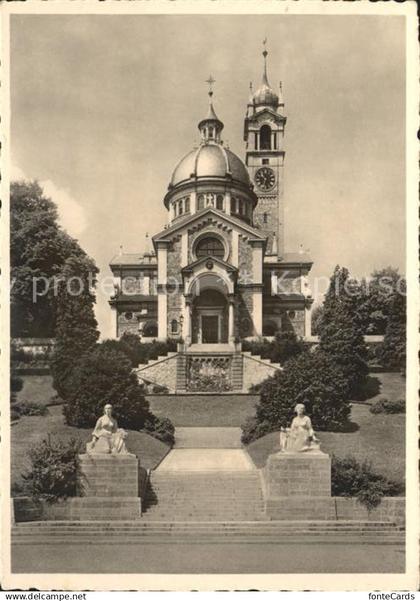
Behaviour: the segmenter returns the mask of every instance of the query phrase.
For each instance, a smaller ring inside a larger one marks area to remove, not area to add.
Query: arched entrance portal
[[[192,343],[207,344],[228,343],[228,304],[226,296],[218,290],[213,288],[206,288],[199,293],[194,299],[192,305]]]

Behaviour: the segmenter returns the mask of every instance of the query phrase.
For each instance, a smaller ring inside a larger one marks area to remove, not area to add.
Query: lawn
[[[193,395],[148,395],[147,398],[152,412],[159,416],[170,418],[175,426],[192,427],[240,427],[245,421],[247,417],[255,415],[255,406],[258,401],[258,395],[242,394],[217,394],[213,395],[205,394],[195,394]]]
[[[352,404],[351,420],[355,426],[355,431],[346,433],[324,432],[316,433],[321,442],[321,449],[328,454],[334,454],[341,457],[350,454],[354,455],[359,460],[369,459],[377,471],[393,479],[401,481],[405,479],[405,414],[388,415],[384,414],[372,414],[369,410],[370,403],[374,401],[376,397],[366,403]],[[260,467],[264,466],[269,454],[279,451],[279,434],[274,432],[259,439],[250,444],[247,449],[255,463]],[[382,373],[374,375],[381,380],[380,396],[385,396],[390,399],[405,398],[405,380],[397,373]]]
[[[54,402],[54,397],[56,396],[56,392],[52,384],[52,375],[23,375],[19,377],[23,380],[23,386],[22,390],[18,392],[16,396],[18,401],[24,401],[26,400],[44,405],[48,405]]]

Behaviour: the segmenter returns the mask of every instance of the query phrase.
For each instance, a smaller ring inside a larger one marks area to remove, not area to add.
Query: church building
[[[288,252],[284,247],[284,195],[283,191],[285,114],[281,85],[276,92],[269,84],[267,74],[267,50],[263,51],[264,62],[261,86],[254,92],[252,88],[244,120],[244,161],[223,143],[224,124],[216,114],[213,104],[212,77],[208,80],[210,88],[208,112],[198,124],[202,142],[178,162],[172,174],[163,202],[168,214],[168,224],[152,238],[149,251],[143,254],[120,254],[112,259],[110,266],[115,280],[115,294],[110,301],[115,336],[119,337],[125,332],[137,333],[143,341],[172,338],[183,341],[186,348],[237,347],[243,339],[275,335],[277,331],[291,330],[304,339],[311,335],[310,316],[312,301],[307,277],[312,265],[310,257],[303,251]]]

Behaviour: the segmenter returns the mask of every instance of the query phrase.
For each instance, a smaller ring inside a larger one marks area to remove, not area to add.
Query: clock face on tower
[[[269,190],[273,188],[276,180],[274,171],[268,167],[262,167],[256,171],[255,176],[255,180],[256,184],[260,189],[265,191]]]

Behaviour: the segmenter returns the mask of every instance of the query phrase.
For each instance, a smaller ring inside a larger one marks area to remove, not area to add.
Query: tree
[[[88,350],[72,371],[68,383],[66,403],[64,407],[64,413],[66,421],[69,425],[80,427],[93,427],[103,411],[104,404],[110,403],[113,407],[113,413],[120,427],[139,430],[143,428],[145,421],[150,415],[148,404],[144,397],[142,389],[132,368],[130,360],[123,352],[111,348],[103,344],[98,344],[95,348]]]
[[[361,323],[364,333],[369,334],[385,334],[392,307],[389,300],[404,287],[405,281],[400,274],[398,269],[389,266],[382,269],[373,271],[369,278],[362,280],[363,297],[362,302],[360,307]]]
[[[320,333],[320,349],[333,360],[341,370],[347,382],[348,391],[347,392],[348,398],[359,396],[365,384],[368,371],[367,359],[368,353],[361,324],[360,307],[361,290],[358,283],[350,279],[348,269],[337,266],[331,278],[324,304],[323,314],[319,329]]]
[[[79,257],[73,256],[67,259],[62,270],[62,278],[58,285],[56,320],[56,343],[51,363],[51,369],[53,377],[53,385],[62,399],[67,400],[70,394],[69,380],[78,361],[86,351],[93,349],[97,341],[99,334],[93,308],[95,300],[94,287],[96,280],[97,269],[93,261],[85,255]]]
[[[270,355],[271,362],[276,362],[282,365],[290,359],[297,356],[306,349],[304,342],[298,339],[294,331],[281,331],[276,333],[274,340],[272,343],[272,349]]]
[[[406,360],[406,297],[405,280],[400,291],[395,291],[388,300],[387,310],[388,312],[388,320],[383,343],[379,348],[377,354],[380,363],[387,368],[405,370]]]
[[[330,357],[318,349],[314,351],[306,351],[288,361],[282,371],[278,371],[274,376],[266,379],[258,388],[260,400],[256,407],[256,417],[246,423],[243,427],[243,442],[247,443],[256,438],[268,432],[277,430],[281,427],[288,427],[294,415],[294,409],[297,403],[304,402],[306,410],[311,417],[314,427],[319,430],[332,429],[341,429],[347,425],[350,412],[350,405],[347,399],[347,382],[341,370]]]
[[[323,305],[318,305],[313,308],[313,309],[311,313],[311,326],[312,334],[314,335],[318,335],[319,333],[319,329],[321,321],[322,323],[323,311]]]
[[[66,260],[72,256],[81,257],[86,255],[77,242],[61,229],[57,222],[58,215],[56,206],[50,199],[45,197],[42,189],[37,182],[20,181],[11,183],[10,210],[10,249],[11,271],[11,332],[13,337],[25,336],[44,337],[54,336],[56,315],[56,299],[53,285],[47,286],[55,277],[59,277]]]

